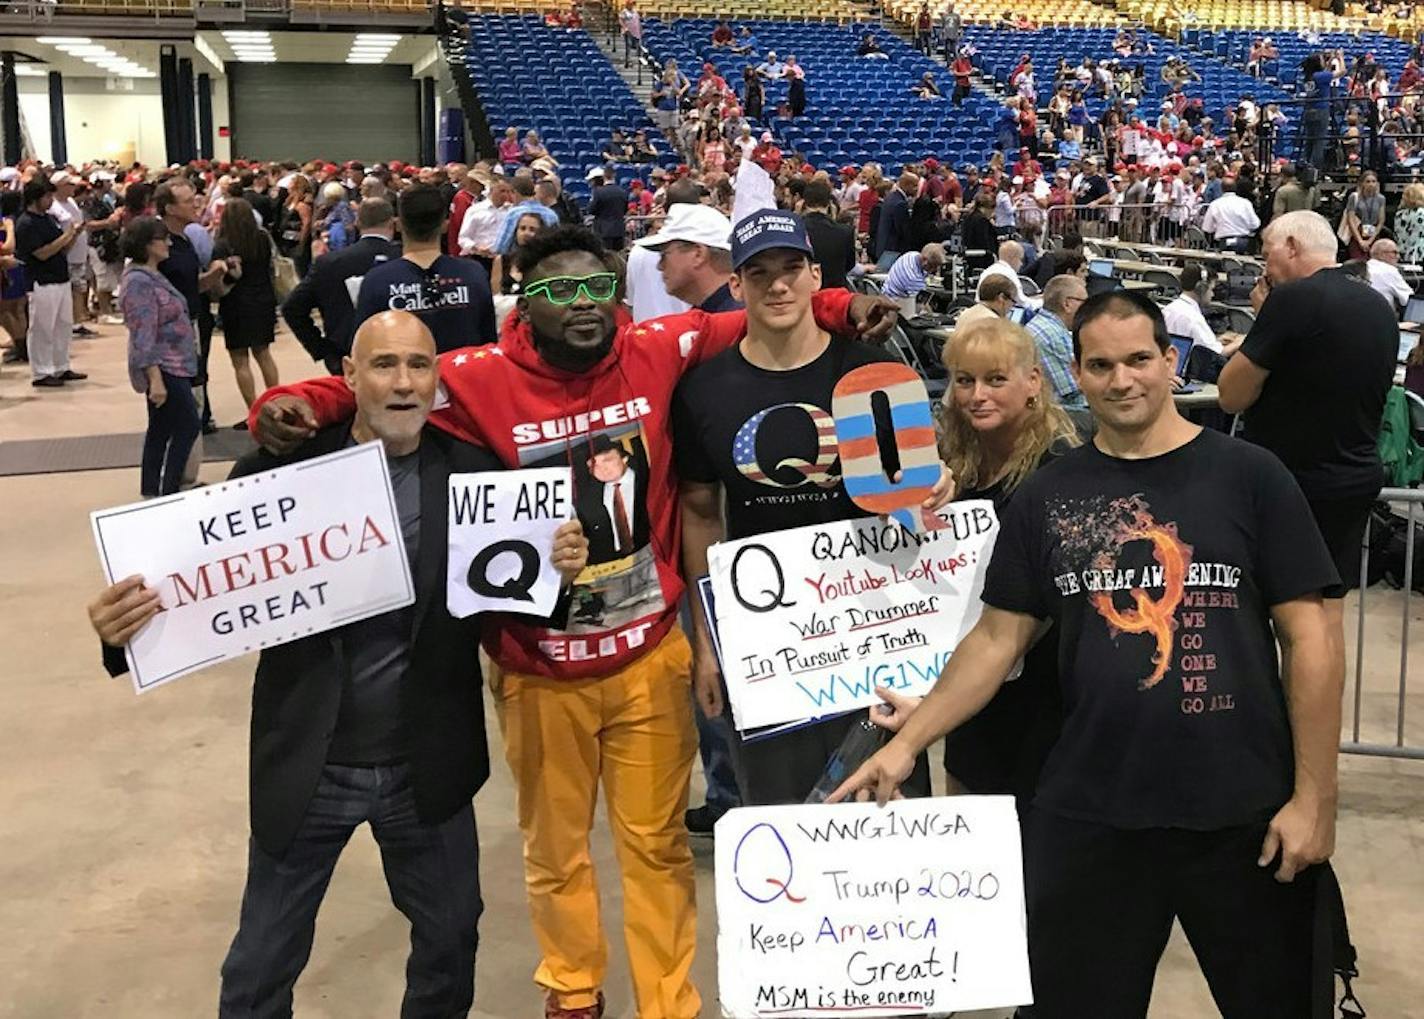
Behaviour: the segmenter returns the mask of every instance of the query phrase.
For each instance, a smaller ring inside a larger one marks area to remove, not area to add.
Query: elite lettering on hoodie
[[[673,391],[685,371],[734,345],[745,334],[745,312],[710,315],[696,310],[634,325],[620,308],[616,335],[609,353],[586,371],[573,372],[551,366],[537,354],[528,324],[511,315],[497,346],[466,348],[440,355],[441,384],[431,422],[459,438],[491,449],[508,468],[569,465],[573,473],[575,508],[590,543],[589,565],[574,582],[570,609],[562,627],[516,615],[491,616],[483,629],[486,651],[506,670],[569,679],[594,678],[619,670],[658,644],[675,623],[683,585],[679,570],[680,528],[670,420]],[[341,378],[325,377],[274,388],[253,405],[250,421],[254,428],[261,405],[275,395],[293,395],[308,401],[321,425],[342,421],[354,414],[354,397]],[[847,317],[853,295],[841,289],[817,292],[812,303],[819,325],[834,333],[853,333]]]

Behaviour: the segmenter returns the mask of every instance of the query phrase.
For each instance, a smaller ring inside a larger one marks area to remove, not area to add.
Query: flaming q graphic
[[[1133,542],[1148,541],[1160,573],[1160,596],[1154,599],[1144,587],[1133,586],[1127,593],[1132,607],[1124,608],[1115,603],[1113,590],[1090,592],[1090,603],[1107,624],[1114,639],[1120,634],[1145,634],[1154,637],[1153,671],[1138,681],[1138,690],[1150,690],[1164,677],[1171,663],[1176,610],[1183,599],[1185,580],[1192,560],[1193,548],[1179,539],[1175,524],[1158,523],[1141,495],[1112,501],[1094,500],[1071,507],[1062,504],[1050,513],[1061,542],[1061,551],[1069,566],[1088,560],[1093,571],[1117,571],[1124,549]]]

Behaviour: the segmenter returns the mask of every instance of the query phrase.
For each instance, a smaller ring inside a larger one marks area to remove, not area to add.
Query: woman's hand
[[[167,393],[165,384],[161,378],[149,380],[147,397],[150,403],[156,408],[161,408],[165,403],[167,399]]]

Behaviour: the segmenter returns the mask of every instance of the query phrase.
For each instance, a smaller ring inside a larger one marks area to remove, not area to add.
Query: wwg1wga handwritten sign
[[[381,443],[373,442],[291,465],[173,496],[92,513],[91,522],[108,583],[137,574],[158,591],[163,609],[129,644],[126,658],[138,693],[212,664],[410,605],[416,598]]]
[[[482,611],[503,611],[547,616],[555,609],[562,580],[551,562],[555,531],[573,515],[571,471],[566,467],[456,474],[449,476],[450,505],[448,529],[447,605],[457,619]]]
[[[1016,1006],[1031,1003],[1018,820],[1012,797],[959,797],[894,801],[883,809],[871,803],[732,809],[716,823],[715,885],[718,923],[719,991],[724,1016],[751,1017],[829,1015],[889,1016]]]
[[[973,500],[951,504],[937,513],[945,526],[922,533],[877,517],[798,528],[715,545],[708,552],[726,680],[736,726],[741,731],[832,714],[878,703],[872,688],[887,685],[912,696],[927,693],[956,645],[978,620],[984,575],[999,525],[991,501]]]

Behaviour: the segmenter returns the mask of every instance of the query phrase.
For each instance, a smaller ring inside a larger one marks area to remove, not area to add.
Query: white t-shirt
[[[56,197],[52,203],[50,213],[63,229],[73,223],[80,227],[74,241],[66,252],[66,260],[69,266],[83,266],[87,261],[89,246],[88,233],[81,228],[86,219],[72,197],[63,201]]]
[[[1190,295],[1182,294],[1165,306],[1162,312],[1169,334],[1189,337],[1198,345],[1203,346],[1219,354],[1223,351],[1222,344],[1205,319],[1196,301]],[[1185,371],[1186,365],[1178,365],[1178,375]]]
[[[638,323],[665,315],[680,314],[690,310],[691,305],[667,293],[662,275],[658,267],[659,257],[657,253],[645,247],[633,246],[628,256],[626,266],[626,291],[633,321]]]

